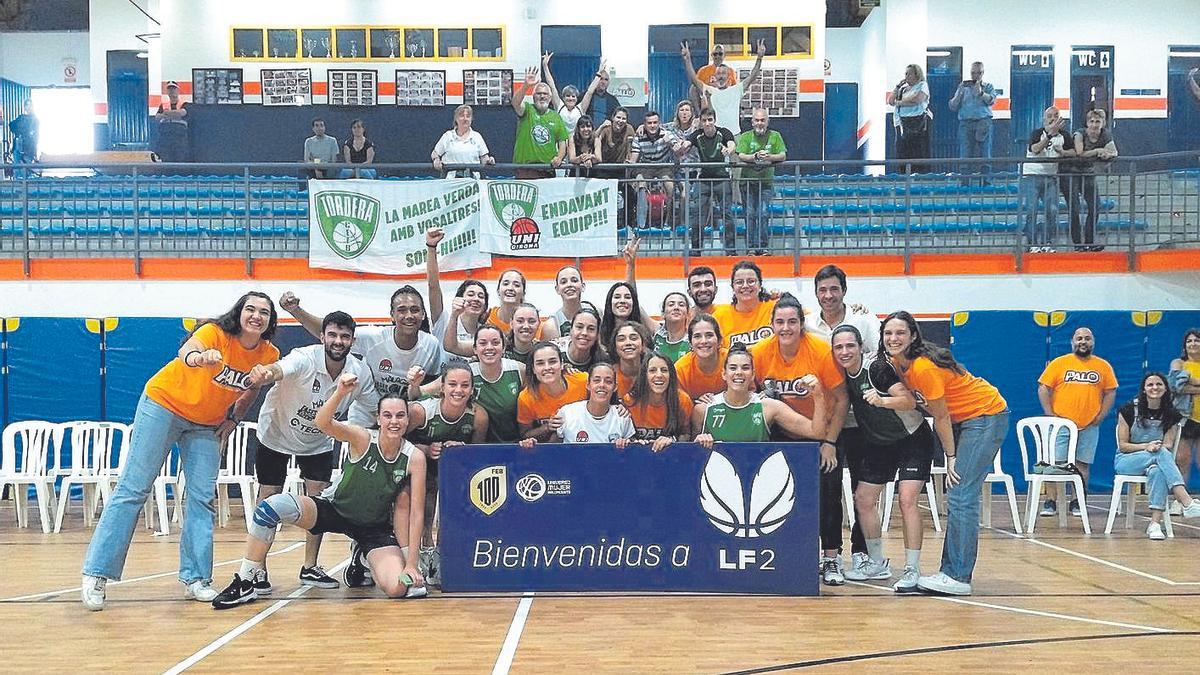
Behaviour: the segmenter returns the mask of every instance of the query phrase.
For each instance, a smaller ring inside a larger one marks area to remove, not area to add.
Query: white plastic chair
[[[298,462],[298,457],[295,455],[291,455],[287,465],[285,481],[282,489],[282,493],[300,496],[305,494],[305,489]]]
[[[937,495],[933,476],[931,471],[931,475],[925,484],[925,490],[929,503],[934,527],[937,532],[942,532],[937,501]],[[882,531],[887,532],[889,528],[895,493],[895,480],[886,483],[884,494],[884,507],[882,519]]]
[[[35,489],[43,533],[50,533],[52,524],[51,516],[55,510],[54,476],[49,472],[48,461],[56,452],[56,447],[61,439],[61,428],[58,424],[44,421],[23,421],[13,423],[4,428],[0,443],[0,492],[7,485],[13,485],[18,527],[28,527],[28,486],[32,485]]]
[[[1078,428],[1074,422],[1064,418],[1048,416],[1036,416],[1022,419],[1017,423],[1017,433],[1022,455],[1025,477],[1028,484],[1028,497],[1026,534],[1033,535],[1037,518],[1039,504],[1044,483],[1069,483],[1075,486],[1076,492],[1079,496],[1080,516],[1085,534],[1091,534],[1083,479],[1077,474],[1050,475],[1031,473],[1031,467],[1036,463],[1054,464],[1055,439],[1061,430],[1066,429],[1069,434],[1066,464],[1075,464],[1078,436]],[[1059,509],[1060,527],[1067,523],[1067,509]],[[1026,437],[1031,434],[1034,441],[1032,460]]]
[[[243,516],[248,522],[255,505],[256,488],[253,467],[248,464],[250,431],[257,432],[257,424],[252,422],[240,422],[230,435],[226,447],[225,462],[218,475],[216,483],[219,501],[219,514],[221,527],[227,526],[230,514],[229,507],[228,486],[235,485],[239,487],[243,509]]]
[[[1001,463],[1000,451],[995,456],[993,470],[985,478],[982,507],[982,514],[983,526],[992,527],[992,495],[990,487],[991,483],[1000,483],[1004,484],[1010,508],[1014,531],[1017,535],[1022,533],[1022,527],[1017,502],[1017,498],[1013,478],[1004,472]]]
[[[1111,534],[1116,517],[1120,509],[1120,498],[1127,485],[1125,512],[1125,529],[1132,528],[1133,524],[1136,498],[1134,486],[1148,484],[1148,477],[1143,475],[1114,474],[1114,485],[1104,534]],[[1173,528],[1169,508],[1164,512],[1163,523],[1164,530],[1168,538],[1174,538]]]
[[[170,522],[179,522],[182,509],[183,493],[185,486],[185,477],[182,469],[178,451],[173,449],[169,454],[153,486],[154,492],[155,508],[158,518],[158,533],[164,535],[170,535]],[[168,506],[167,489],[168,485],[172,487],[175,506],[173,518],[168,517]],[[147,517],[148,525],[153,530],[153,525]]]
[[[342,472],[342,466],[349,454],[350,450],[350,446],[349,442],[343,441],[337,443],[338,449],[338,457],[336,465],[332,469],[330,481],[331,485],[336,485],[340,479]],[[844,476],[844,480],[848,480],[848,472]]]
[[[80,485],[83,489],[83,513],[86,526],[92,526],[98,502],[102,500],[106,505],[110,500],[113,481],[113,468],[114,450],[119,463],[123,447],[128,445],[129,426],[115,422],[75,421],[62,424],[64,438],[69,431],[71,442],[70,470],[63,478],[60,485],[54,532],[61,531],[66,510],[70,502],[70,490],[73,485]],[[60,442],[60,461],[62,452]]]

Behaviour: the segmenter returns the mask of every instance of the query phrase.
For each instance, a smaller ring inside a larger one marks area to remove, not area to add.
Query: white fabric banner
[[[309,182],[309,266],[393,275],[421,274],[425,272],[426,253],[425,232],[432,227],[442,227],[446,233],[439,246],[440,269],[446,271],[488,267],[492,256],[481,251],[479,244],[480,183],[474,179],[399,181],[355,179],[351,180],[313,180]]]
[[[572,178],[552,178],[533,181],[507,180],[481,180],[479,190],[480,206],[478,210],[480,247],[485,252],[510,256],[552,257],[596,257],[617,255],[617,202],[618,180]]]

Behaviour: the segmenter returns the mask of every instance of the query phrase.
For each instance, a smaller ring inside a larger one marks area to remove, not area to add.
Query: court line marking
[[[523,596],[517,606],[503,644],[492,671],[492,675],[507,675],[511,667],[529,612],[534,596],[534,592],[527,592]]]
[[[7,602],[17,602],[33,600],[74,592],[81,590],[81,586],[52,591],[0,599],[0,603]],[[175,570],[116,581],[110,581],[106,586],[110,587],[177,575],[180,570]],[[303,545],[305,541],[299,541],[277,551],[269,552],[268,557],[289,552]],[[214,568],[242,562],[242,558],[238,558],[213,564]]]
[[[230,630],[166,671],[163,675],[177,675],[185,671],[281,609],[289,604],[295,599],[305,594],[313,587],[303,585],[284,598],[278,600],[234,628]],[[349,557],[328,570],[331,576],[338,572],[350,562]]]
[[[1146,631],[1156,633],[1177,633],[1179,629],[1173,629],[1095,619],[1073,615],[1000,605],[956,597],[937,595],[929,595],[932,599],[948,602],[1036,616],[1122,628]],[[846,583],[892,593],[891,589],[861,582],[848,580]]]
[[[1063,553],[1074,556],[1119,570],[1133,575],[1138,576],[1170,586],[1200,586],[1200,582],[1192,581],[1176,581],[1129,567],[1121,564],[1046,542],[1024,535],[1018,535],[1006,530],[996,529],[997,532]]]

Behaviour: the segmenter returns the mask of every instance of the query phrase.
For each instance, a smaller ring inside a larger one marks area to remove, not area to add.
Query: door
[[[138,57],[139,52],[135,50],[115,50],[107,52],[108,119],[110,143],[113,148],[130,149],[140,149],[149,147],[148,82],[148,68],[147,59]]]
[[[672,119],[678,101],[688,98],[690,84],[680,57],[680,43],[686,40],[691,51],[693,67],[698,69],[708,62],[708,24],[677,24],[673,25],[650,25],[649,30],[648,79],[648,93],[647,110],[659,111],[665,119]],[[736,133],[737,129],[729,128]]]
[[[568,85],[575,86],[580,92],[581,100],[599,68],[601,51],[601,27],[596,25],[571,26],[542,26],[541,43],[542,53],[553,52],[550,68],[560,93]]]
[[[1042,117],[1045,109],[1054,104],[1054,56],[1050,45],[1014,45],[1011,50],[1010,73],[1010,103],[1012,138],[1011,156],[1024,157],[1027,151],[1027,142],[1034,130],[1042,125]]]
[[[1193,68],[1200,67],[1200,46],[1171,46],[1168,64],[1168,83],[1167,88],[1168,110],[1168,147],[1174,151],[1179,151],[1200,149],[1200,100],[1195,97],[1187,80],[1189,71]],[[1200,81],[1200,72],[1196,77]]]
[[[855,83],[825,83],[824,158],[828,160],[859,160],[863,158],[858,139],[859,84]],[[834,168],[830,170],[834,173],[846,173],[847,168]]]
[[[1108,125],[1111,130],[1115,125],[1113,114],[1113,68],[1114,48],[1110,46],[1073,46],[1071,64],[1071,122],[1073,130],[1083,129],[1086,125],[1086,113],[1095,109],[1103,109],[1107,114]]]
[[[962,55],[962,47],[930,47],[927,51],[926,76],[930,94],[929,107],[933,114],[930,142],[931,157],[950,158],[958,157],[957,130],[957,113],[951,111],[948,104],[963,80]]]

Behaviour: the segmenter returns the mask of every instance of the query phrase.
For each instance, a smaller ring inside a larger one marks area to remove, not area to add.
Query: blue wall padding
[[[1193,328],[1200,329],[1200,310],[1167,310],[1162,312],[1157,322],[1153,321],[1157,312],[1151,312],[1146,330],[1147,342],[1146,349],[1147,361],[1147,371],[1159,371],[1167,374],[1172,360],[1181,356],[1184,331]],[[1195,495],[1200,492],[1200,472],[1193,461],[1188,482],[1189,493]]]
[[[106,320],[105,343],[105,419],[130,424],[147,381],[176,355],[188,332],[182,318],[125,317]]]
[[[100,320],[91,320],[96,330],[89,330],[86,318],[57,318],[23,317],[16,328],[6,331],[10,421],[41,419],[56,422],[75,420],[100,420],[102,414],[101,341]]]

